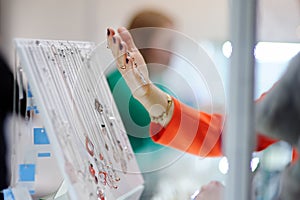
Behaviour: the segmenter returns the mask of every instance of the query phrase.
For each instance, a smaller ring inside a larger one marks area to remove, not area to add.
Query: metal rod
[[[229,164],[229,170],[226,185],[225,200],[246,200],[251,198],[251,174],[250,167],[251,153],[253,149],[254,139],[254,121],[253,116],[254,104],[253,100],[254,88],[254,48],[256,40],[256,0],[231,0],[231,35],[232,49],[233,49],[231,57],[229,103],[228,102],[229,109],[226,128],[225,138],[225,153],[228,158]]]

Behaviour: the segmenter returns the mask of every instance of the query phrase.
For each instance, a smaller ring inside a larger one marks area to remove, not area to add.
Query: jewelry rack
[[[42,117],[44,125],[61,172],[68,186],[68,197],[73,200],[90,199],[104,200],[117,199],[138,199],[143,189],[143,180],[137,164],[123,125],[106,80],[103,63],[97,56],[97,52],[101,46],[97,49],[95,44],[90,42],[23,39],[15,39],[15,44],[18,60],[17,66],[24,71],[38,109]]]

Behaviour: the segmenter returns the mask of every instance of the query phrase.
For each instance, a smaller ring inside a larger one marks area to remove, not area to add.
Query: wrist
[[[161,124],[162,126],[166,126],[172,118],[173,112],[174,107],[172,97],[159,89],[152,83],[147,86],[147,91],[144,95],[139,97],[138,100],[141,102],[148,112],[150,116],[152,122]]]
[[[159,105],[160,108],[162,108],[161,112],[160,110],[160,114],[158,114],[159,112],[149,112],[150,116],[152,122],[161,124],[163,126],[167,126],[167,125],[171,119],[173,114],[173,111],[174,107],[172,97],[169,95],[167,95],[167,107],[163,108],[163,107]]]
[[[148,88],[144,90],[145,92],[143,96],[136,97],[143,105],[147,111],[151,114],[155,116],[157,114],[155,113],[160,113],[161,110],[167,106],[167,102],[166,99],[167,95],[153,84],[154,83],[151,83],[146,86]]]

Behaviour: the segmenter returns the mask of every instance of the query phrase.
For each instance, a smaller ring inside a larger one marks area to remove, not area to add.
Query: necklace
[[[118,190],[123,178],[127,179],[126,176],[129,166],[138,169],[126,134],[120,120],[105,78],[96,63],[89,62],[89,56],[94,47],[93,43],[83,42],[40,40],[17,40],[19,50],[25,62],[25,68],[31,67],[25,71],[30,72],[29,82],[34,86],[34,90],[38,93],[38,100],[49,126],[49,133],[55,144],[59,146],[60,158],[64,162],[63,171],[66,172],[73,189],[70,189],[71,196],[75,198],[85,196],[85,199],[98,199],[103,200],[108,193],[112,194],[114,190]],[[32,115],[29,112],[28,119],[32,119]]]

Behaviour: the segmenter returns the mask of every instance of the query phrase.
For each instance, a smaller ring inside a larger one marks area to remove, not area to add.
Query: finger
[[[107,47],[110,48],[111,48],[112,42],[112,38],[115,34],[115,31],[111,28],[107,28]]]
[[[110,48],[112,52],[115,59],[118,59],[119,55],[119,50],[120,52],[119,47],[119,45],[121,41],[120,37],[118,35],[114,35],[113,37],[112,35],[112,39],[111,48]]]
[[[108,29],[107,27],[107,36],[114,36],[115,34],[115,33],[114,29],[109,27]]]
[[[120,27],[119,29],[118,27],[118,32],[121,38],[127,45],[129,50],[135,50],[137,49],[135,45],[131,35],[128,30],[124,27]]]
[[[129,57],[127,53],[126,53],[125,57],[126,69],[128,70],[132,70],[134,63],[134,61],[132,57]]]
[[[126,53],[128,48],[125,42],[124,41],[120,41],[119,46],[119,50],[118,63],[119,67],[121,70],[125,70],[127,66],[125,65],[127,64],[126,61],[127,53]]]

